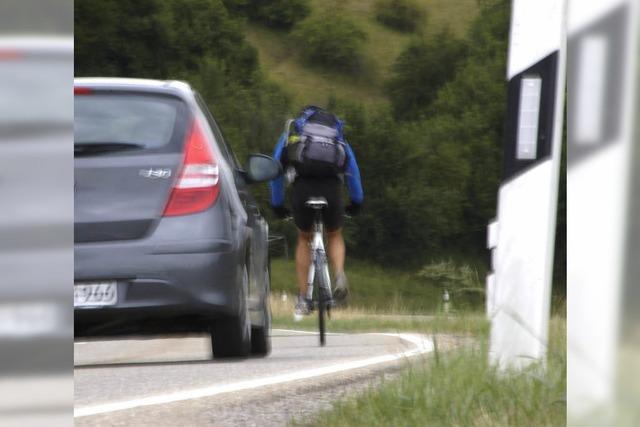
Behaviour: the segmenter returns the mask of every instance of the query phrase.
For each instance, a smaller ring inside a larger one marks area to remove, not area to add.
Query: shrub
[[[288,30],[297,22],[308,16],[310,11],[308,0],[249,0],[246,5],[247,15],[252,19],[270,27]]]
[[[459,265],[449,259],[448,261],[434,262],[425,266],[418,272],[418,276],[433,285],[445,289],[451,290],[455,292],[465,292],[482,290],[482,283],[477,271],[467,264]]]
[[[393,66],[393,75],[386,85],[387,93],[390,97],[394,112],[397,118],[410,118],[425,112],[438,95],[439,91],[446,82],[452,79],[461,62],[466,58],[467,48],[465,42],[456,39],[449,30],[445,28],[433,38],[425,41],[417,40],[410,43],[397,58]]]
[[[483,304],[484,290],[477,271],[468,265],[459,265],[450,260],[432,263],[422,268],[416,275],[425,280],[430,284],[448,290],[459,304],[465,305],[465,303],[475,306]]]
[[[424,13],[413,0],[379,0],[375,5],[376,18],[379,22],[388,27],[399,31],[412,32],[416,30],[418,26],[424,22],[425,17]]]
[[[317,66],[342,71],[357,72],[362,62],[362,46],[367,37],[365,33],[354,23],[346,17],[329,11],[325,11],[311,17],[300,23],[294,31],[294,37],[302,47],[302,57],[307,63]]]

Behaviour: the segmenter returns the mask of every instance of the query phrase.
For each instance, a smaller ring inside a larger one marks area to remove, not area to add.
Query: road
[[[202,334],[180,337],[76,342],[74,347],[75,357],[75,426],[210,426],[284,426],[294,417],[303,420],[316,411],[330,407],[331,402],[353,394],[397,372],[410,361],[426,356],[434,347],[429,339],[409,334],[332,334],[327,337],[327,347],[318,347],[317,335],[301,331],[273,330],[273,351],[268,358],[253,358],[237,361],[210,361],[209,337]]]

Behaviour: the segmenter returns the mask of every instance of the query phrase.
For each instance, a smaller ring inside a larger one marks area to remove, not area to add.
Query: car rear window
[[[160,148],[168,145],[175,138],[176,128],[179,124],[183,104],[181,100],[169,96],[121,93],[109,93],[101,94],[96,92],[86,95],[75,95],[74,138],[75,144],[97,144],[112,143],[135,144],[141,145],[148,149]]]

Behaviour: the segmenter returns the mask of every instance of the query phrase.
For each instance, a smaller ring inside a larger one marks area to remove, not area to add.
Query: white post
[[[492,272],[487,278],[487,313],[491,318],[490,360],[501,368],[523,367],[534,361],[544,361],[547,345],[552,278],[561,142],[563,126],[564,98],[565,41],[564,24],[565,2],[560,0],[513,0],[508,70],[509,88],[509,102],[505,151],[505,175],[499,190],[497,218],[488,228],[488,245],[492,252]]]
[[[568,20],[570,58],[568,71],[569,85],[567,192],[567,254],[568,348],[567,395],[569,425],[584,425],[585,420],[596,425],[614,425],[614,403],[626,400],[616,398],[617,357],[622,296],[625,277],[625,250],[631,230],[629,220],[639,221],[630,215],[630,185],[633,172],[634,108],[634,99],[637,95],[638,5],[636,0],[607,0],[593,1],[571,0]],[[638,363],[636,356],[625,363],[623,378],[637,383]],[[628,258],[629,262],[637,263],[637,259]],[[637,415],[636,406],[631,413]]]

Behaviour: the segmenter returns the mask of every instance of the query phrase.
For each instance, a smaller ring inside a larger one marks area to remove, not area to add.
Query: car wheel
[[[251,348],[251,327],[246,298],[248,287],[248,277],[247,266],[245,265],[243,270],[243,274],[240,299],[240,312],[238,316],[231,317],[217,320],[211,325],[211,339],[213,356],[216,358],[245,357],[249,355]]]
[[[270,329],[271,331],[271,315],[269,299],[270,291],[270,275],[268,267],[264,274],[264,279],[266,282],[265,287],[265,293],[262,306],[263,314],[263,325],[259,326],[252,326],[251,337],[251,351],[253,355],[261,357],[267,356],[271,350]]]

